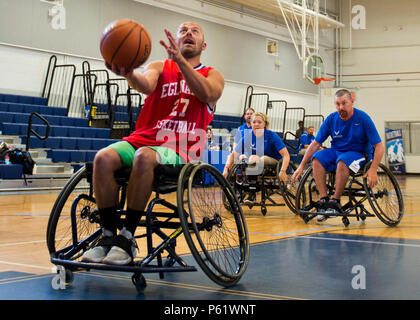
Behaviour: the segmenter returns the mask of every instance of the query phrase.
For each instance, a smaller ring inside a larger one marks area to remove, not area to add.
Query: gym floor
[[[229,288],[222,288],[212,282],[199,268],[188,251],[182,255],[189,264],[197,266],[198,272],[168,273],[161,280],[158,274],[144,274],[148,285],[142,294],[138,293],[129,273],[92,270],[75,272],[73,283],[63,290],[53,288],[51,282],[54,275],[45,240],[46,227],[50,211],[58,194],[53,193],[37,194],[9,194],[0,197],[0,299],[5,300],[258,300],[405,300],[419,299],[420,294],[420,278],[416,275],[420,267],[420,176],[406,176],[398,178],[404,196],[405,212],[401,223],[396,227],[388,227],[376,218],[368,218],[364,223],[350,218],[350,226],[344,227],[340,218],[331,218],[321,224],[313,220],[306,224],[285,206],[269,207],[266,216],[261,215],[259,207],[243,207],[247,222],[251,244],[248,269],[238,284]]]

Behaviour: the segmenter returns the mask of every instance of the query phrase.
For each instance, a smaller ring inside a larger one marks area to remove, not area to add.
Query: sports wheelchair
[[[249,241],[246,223],[240,206],[229,183],[216,168],[206,163],[194,162],[178,167],[168,165],[160,165],[156,168],[153,186],[155,197],[149,201],[145,215],[140,221],[139,226],[145,227],[145,232],[139,236],[136,232],[135,238],[146,238],[147,255],[143,258],[137,258],[128,266],[114,266],[97,263],[80,262],[84,252],[97,244],[102,235],[99,216],[92,185],[93,163],[87,163],[72,176],[62,190],[55,202],[50,215],[47,228],[47,243],[52,263],[57,266],[57,274],[52,280],[53,288],[63,288],[73,280],[73,272],[79,270],[88,270],[93,269],[132,272],[132,281],[138,291],[142,292],[147,285],[143,274],[157,272],[162,279],[165,272],[180,272],[197,271],[196,267],[188,265],[175,251],[177,238],[182,234],[195,260],[207,276],[218,285],[226,287],[236,284],[245,272],[249,258]],[[114,174],[119,187],[119,202],[120,230],[123,224],[127,187],[130,170],[123,168]],[[177,205],[171,204],[160,195],[176,192]],[[163,206],[166,210],[158,211],[154,210],[155,205]],[[229,212],[223,203],[222,198],[229,203]],[[156,245],[152,242],[157,239],[162,242]],[[165,262],[162,256],[168,254]]]
[[[367,178],[362,177],[369,169],[371,165],[372,161],[367,161],[363,168],[356,174],[351,173],[342,196],[341,212],[329,213],[331,212],[320,212],[319,197],[319,193],[316,187],[311,165],[303,174],[297,189],[296,198],[296,207],[299,214],[306,224],[319,214],[329,217],[342,217],[343,224],[347,227],[350,224],[349,217],[356,217],[358,221],[363,221],[368,217],[378,217],[380,221],[389,226],[397,226],[403,217],[404,209],[403,197],[397,180],[390,170],[384,165],[380,164],[378,168],[378,183],[374,188],[370,188],[367,183]],[[329,197],[334,194],[335,178],[335,172],[327,172],[326,182]],[[347,197],[347,202],[343,203],[343,200]],[[366,199],[368,202],[366,206]]]
[[[248,175],[246,171],[251,166],[245,158],[232,167],[229,171],[227,179],[229,183],[230,183],[241,206],[248,206],[250,209],[254,206],[261,206],[261,213],[265,216],[267,213],[267,206],[283,206],[287,205],[292,212],[296,214],[295,202],[296,188],[297,184],[292,184],[290,181],[291,177],[296,169],[296,166],[290,162],[286,171],[288,178],[288,182],[286,186],[278,177],[282,164],[282,160],[280,160],[275,164],[265,164],[260,175]],[[261,201],[248,204],[244,202],[245,199],[251,192],[261,192]],[[278,195],[281,196],[284,202],[278,202],[273,197]]]

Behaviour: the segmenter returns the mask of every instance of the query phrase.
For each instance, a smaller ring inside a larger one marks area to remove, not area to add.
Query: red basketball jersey
[[[167,147],[174,150],[184,159],[188,161],[200,159],[206,142],[206,128],[213,118],[213,111],[207,104],[200,101],[190,90],[179,69],[177,64],[171,60],[165,60],[162,74],[160,76],[155,91],[146,98],[143,108],[137,120],[136,129],[133,133],[123,139],[137,148],[144,146],[160,146]],[[205,77],[212,68],[201,65],[193,68]]]

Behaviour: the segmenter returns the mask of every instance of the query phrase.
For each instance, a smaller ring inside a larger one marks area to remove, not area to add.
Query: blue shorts
[[[336,170],[338,162],[341,160],[346,164],[349,169],[356,173],[360,170],[366,162],[365,156],[359,152],[351,151],[342,152],[338,151],[329,148],[327,149],[321,150],[317,152],[312,156],[312,160],[315,158],[320,162],[327,172],[332,172]]]

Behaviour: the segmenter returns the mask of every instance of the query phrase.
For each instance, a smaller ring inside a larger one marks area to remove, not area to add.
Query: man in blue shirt
[[[220,150],[220,147],[217,142],[213,138],[212,128],[209,126],[207,126],[206,131],[207,140],[205,148],[206,149],[210,151]]]
[[[245,130],[250,130],[252,129],[251,122],[252,117],[255,112],[255,110],[251,107],[247,109],[244,115],[244,118],[245,122],[240,126],[238,128],[235,135],[234,139],[234,143],[233,150],[235,146],[235,143],[236,145],[239,141],[239,140],[243,138]]]
[[[304,155],[307,149],[312,142],[315,138],[313,134],[314,134],[314,128],[313,126],[309,126],[306,131],[302,134],[301,135],[299,139],[299,145],[298,154],[300,155]]]
[[[313,174],[319,193],[320,201],[319,199],[320,211],[331,212],[341,212],[340,199],[351,171],[358,172],[365,162],[364,153],[373,161],[370,168],[363,177],[368,179],[368,187],[373,188],[378,182],[377,170],[384,153],[384,147],[376,128],[372,120],[365,112],[353,107],[354,99],[348,90],[342,89],[336,92],[334,101],[337,112],[332,113],[326,118],[316,136],[306,152],[302,161],[292,177],[292,183],[302,174],[305,164],[312,159]],[[336,183],[335,190],[332,200],[328,198],[326,184],[326,172],[336,171]],[[322,144],[329,136],[331,136],[331,148],[318,151]],[[325,221],[325,216],[319,214],[318,221]]]
[[[242,125],[238,127],[234,137],[234,141],[233,145],[232,150],[235,150],[235,148],[238,142],[244,137],[244,133],[248,131],[247,130],[251,131],[252,130],[251,121],[252,117],[255,112],[255,110],[251,107],[245,111],[244,117],[243,115],[245,121]],[[229,163],[234,161],[233,156],[233,151],[227,158],[226,162]],[[225,167],[223,173],[223,175],[226,179],[228,175],[228,169],[229,168]]]

